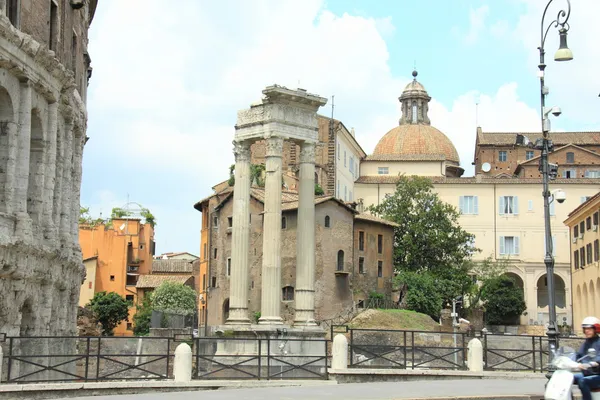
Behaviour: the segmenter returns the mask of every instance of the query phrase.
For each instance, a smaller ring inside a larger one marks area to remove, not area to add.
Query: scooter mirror
[[[596,349],[592,348],[591,347],[588,351],[588,355],[590,359],[595,359],[597,355],[597,353]]]

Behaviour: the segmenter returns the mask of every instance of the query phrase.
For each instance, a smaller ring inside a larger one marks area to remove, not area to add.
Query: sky
[[[474,174],[472,164],[477,124],[485,131],[540,131],[540,94],[538,72],[541,19],[547,0],[194,0],[167,2],[160,0],[101,0],[91,27],[88,46],[93,69],[88,95],[88,142],[84,149],[81,203],[95,216],[108,217],[113,207],[122,207],[130,200],[150,209],[156,218],[157,253],[185,251],[199,255],[201,215],[192,205],[212,193],[211,187],[228,178],[228,167],[234,163],[232,147],[237,111],[259,100],[263,88],[274,83],[294,89],[299,87],[329,99],[319,113],[331,115],[331,96],[335,96],[334,117],[356,131],[356,138],[368,155],[383,135],[397,125],[401,114],[398,99],[416,66],[418,78],[432,98],[430,105],[430,122],[454,142],[467,176]],[[572,0],[568,43],[574,54],[574,61],[558,63],[552,60],[558,45],[558,30],[551,26],[546,42],[546,83],[549,88],[548,105],[562,107],[562,116],[552,119],[553,131],[600,130],[600,74],[596,73],[600,60],[597,40],[600,36],[600,0]],[[567,4],[567,0],[553,0],[544,23],[550,24]]]

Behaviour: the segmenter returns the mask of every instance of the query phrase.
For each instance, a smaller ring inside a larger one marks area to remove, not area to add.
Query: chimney
[[[350,131],[352,137],[355,137],[355,130],[353,126],[351,129],[351,133]]]

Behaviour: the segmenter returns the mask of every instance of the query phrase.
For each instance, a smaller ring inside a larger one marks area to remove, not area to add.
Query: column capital
[[[283,148],[284,138],[277,136],[271,136],[266,139],[266,157],[281,157],[283,152]]]
[[[301,146],[300,156],[299,159],[300,163],[315,163],[315,156],[316,144],[312,142],[304,142]]]
[[[251,154],[250,149],[251,143],[247,141],[233,141],[235,160],[238,161],[250,161],[250,158]]]

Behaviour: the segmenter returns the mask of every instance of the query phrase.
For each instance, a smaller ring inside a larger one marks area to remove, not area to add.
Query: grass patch
[[[352,328],[375,329],[419,330],[426,331],[439,331],[441,326],[429,316],[414,311],[391,309],[387,310],[381,309],[369,309],[360,314],[347,324]]]

